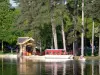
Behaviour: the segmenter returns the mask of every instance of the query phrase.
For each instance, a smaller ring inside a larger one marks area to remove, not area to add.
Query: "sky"
[[[10,4],[14,7],[18,6],[17,5],[16,2],[15,4],[13,0],[10,0]]]
[[[19,5],[17,4],[12,0],[10,0],[10,5],[11,3],[12,7],[15,7]],[[67,3],[67,0],[64,0],[65,4]]]

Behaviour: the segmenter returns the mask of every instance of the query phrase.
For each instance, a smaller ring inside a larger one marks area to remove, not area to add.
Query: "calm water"
[[[0,75],[100,75],[100,61],[98,60],[88,60],[85,62],[74,61],[58,62],[51,62],[53,63],[49,62],[35,62],[31,60],[21,59],[16,60],[18,59],[0,59]]]

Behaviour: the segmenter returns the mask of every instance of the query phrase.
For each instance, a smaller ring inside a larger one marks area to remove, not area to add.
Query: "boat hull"
[[[45,55],[45,61],[48,62],[57,62],[64,61],[73,60],[73,55]]]

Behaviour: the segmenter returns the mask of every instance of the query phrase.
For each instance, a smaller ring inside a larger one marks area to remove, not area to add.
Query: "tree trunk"
[[[74,15],[73,17],[73,23],[74,27],[73,31],[74,35],[73,33],[73,38],[75,38],[73,42],[73,55],[76,56],[77,44],[77,37],[76,39],[77,35],[76,37],[75,27],[77,23],[76,24],[76,19],[77,19]]]
[[[93,23],[92,32],[92,56],[94,56],[94,21],[93,19]]]
[[[81,55],[84,56],[84,0],[82,0],[82,28],[81,41]]]
[[[3,39],[2,41],[2,54],[3,52],[4,46],[3,43]]]
[[[52,30],[52,34],[54,42],[54,48],[57,49],[58,49],[58,46],[57,43],[58,45],[57,41],[57,37],[56,30],[56,26],[54,22],[54,18],[53,7],[52,8],[54,1],[55,0],[51,0],[51,8],[52,6],[51,11],[51,20]]]
[[[99,31],[99,57],[100,55],[100,30]],[[98,27],[100,28],[100,26]]]
[[[40,55],[42,55],[42,49],[41,40],[40,43]]]
[[[77,51],[77,38],[75,37],[77,37],[75,29],[76,29],[77,21],[77,15],[78,17],[77,12],[78,14],[77,8],[78,4],[77,6],[78,2],[77,0],[74,0],[74,9],[73,20],[73,24],[74,30],[73,31],[74,33],[73,38],[75,38],[73,42],[73,55],[76,56],[77,55],[76,51],[77,53],[76,49]]]
[[[54,46],[53,43],[53,38],[52,36],[51,43],[51,49],[55,48],[52,46]]]
[[[64,27],[63,19],[62,18],[62,22],[61,29],[62,27],[62,32],[63,44],[63,49],[66,50],[66,43],[65,38]]]
[[[51,21],[52,27],[52,31],[54,42],[54,48],[57,49],[58,49],[57,40],[56,27],[52,20]]]

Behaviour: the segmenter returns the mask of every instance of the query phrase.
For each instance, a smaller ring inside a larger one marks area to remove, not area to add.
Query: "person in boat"
[[[66,51],[62,50],[62,55],[66,55]]]
[[[79,58],[79,59],[83,59],[84,57],[81,55]]]
[[[82,54],[79,58],[79,60],[85,60],[84,56]]]

